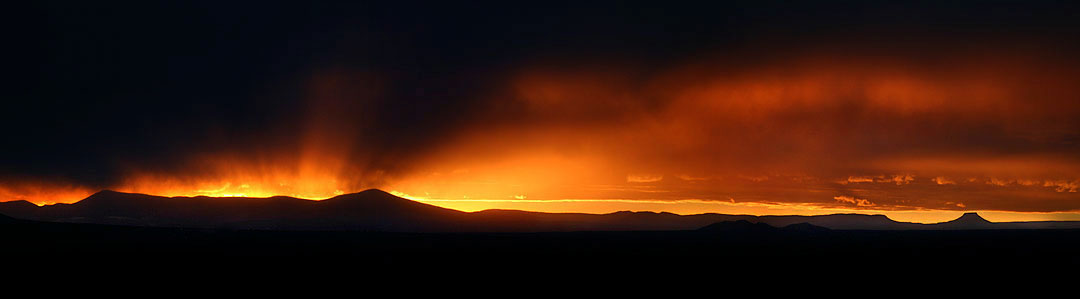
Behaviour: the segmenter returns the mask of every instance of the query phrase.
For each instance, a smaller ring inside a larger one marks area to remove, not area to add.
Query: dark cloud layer
[[[1018,201],[1037,193],[1001,195],[1015,200],[997,203],[968,200],[964,206],[1015,211],[1059,211],[1080,209],[1069,187],[1080,178],[1078,143],[1077,35],[1080,31],[1076,3],[1045,1],[951,2],[817,1],[796,4],[767,1],[721,1],[704,6],[642,2],[500,2],[462,3],[389,1],[369,3],[321,2],[310,3],[189,1],[176,3],[122,3],[40,2],[17,8],[10,43],[17,52],[0,121],[7,142],[0,150],[0,175],[12,191],[25,182],[47,181],[92,189],[140,186],[161,181],[181,185],[197,181],[241,177],[270,184],[299,177],[334,180],[329,190],[408,185],[431,173],[503,177],[517,184],[564,188],[550,199],[590,192],[547,177],[565,176],[593,186],[634,176],[618,183],[668,184],[669,199],[696,198],[725,200],[738,195],[765,201],[865,205],[930,208],[957,207],[958,200],[940,198],[928,187],[960,188],[947,196],[970,198],[1006,186],[1051,192],[1040,202]],[[868,182],[837,183],[841,178],[913,175],[918,183],[894,185],[907,191],[854,188]],[[709,178],[709,186],[671,185],[674,177]],[[798,183],[757,187],[765,178],[802,177]],[[560,174],[555,166],[590,168],[579,176]],[[953,185],[930,182],[939,176]],[[829,194],[805,194],[812,188]]]

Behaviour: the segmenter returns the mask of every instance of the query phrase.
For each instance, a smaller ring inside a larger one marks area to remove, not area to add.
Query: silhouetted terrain
[[[795,275],[812,269],[813,273],[891,273],[925,272],[934,269],[947,270],[962,264],[966,271],[1016,269],[1045,269],[1080,264],[1080,230],[947,230],[869,231],[829,230],[807,224],[797,224],[781,228],[742,220],[713,224],[699,230],[518,233],[407,233],[336,231],[286,231],[164,228],[26,221],[0,217],[0,235],[4,236],[0,256],[34,264],[37,269],[94,269],[94,273],[171,272],[181,269],[257,272],[266,275],[315,275],[333,268],[368,273],[393,270],[416,276],[437,271],[446,275],[517,273],[560,273],[564,276],[598,272],[656,276],[692,274],[707,269],[709,276],[696,276],[703,279],[722,276],[765,275]]]
[[[0,208],[19,217],[0,216],[0,256],[7,257],[6,266],[41,272],[32,277],[49,277],[65,273],[91,273],[89,279],[110,280],[114,277],[154,281],[164,274],[180,280],[210,275],[225,281],[250,277],[332,279],[348,281],[353,275],[323,277],[338,270],[393,279],[397,277],[468,280],[475,275],[513,280],[524,274],[535,278],[578,277],[585,280],[610,276],[711,280],[732,279],[765,283],[764,277],[812,274],[811,279],[832,281],[833,276],[870,273],[903,276],[930,272],[945,273],[962,264],[967,272],[996,273],[1004,270],[1037,271],[1080,264],[1080,229],[1017,229],[1010,224],[990,223],[973,213],[939,225],[899,223],[879,215],[779,216],[762,217],[712,214],[682,216],[668,213],[556,214],[498,210],[468,213],[440,208],[399,198],[376,189],[317,202],[285,197],[264,198],[171,198],[103,191],[75,204],[39,207],[23,202],[3,203]]]
[[[728,221],[715,223],[698,229],[698,232],[732,233],[753,234],[786,233],[796,233],[800,234],[822,232],[830,231],[830,229],[806,223],[802,223],[789,225],[782,228],[778,228],[762,222],[754,223],[744,220]]]
[[[379,190],[371,190],[337,196],[326,200],[316,201],[281,196],[266,198],[165,197],[110,191],[102,191],[74,204],[57,204],[40,207],[24,201],[0,202],[0,213],[19,219],[54,222],[103,224],[160,227],[284,230],[422,232],[550,232],[573,231],[654,231],[695,230],[718,222],[741,221],[766,224],[772,227],[784,227],[802,223],[835,230],[940,230],[1080,228],[1080,221],[990,223],[972,212],[954,221],[936,224],[919,224],[894,221],[883,215],[840,214],[815,216],[765,216],[710,214],[685,215],[649,212],[619,212],[607,214],[545,213],[510,210],[488,210],[470,213],[447,209],[398,197]]]

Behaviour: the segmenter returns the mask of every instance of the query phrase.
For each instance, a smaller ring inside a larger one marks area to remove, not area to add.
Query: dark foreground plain
[[[897,231],[735,228],[718,230],[516,233],[429,233],[274,231],[140,227],[27,221],[5,217],[0,225],[3,242],[0,251],[10,269],[21,269],[19,264],[62,273],[78,272],[104,276],[113,273],[171,273],[180,269],[225,275],[238,271],[237,275],[296,275],[300,272],[326,276],[327,269],[347,270],[351,273],[403,273],[422,276],[437,273],[458,275],[512,273],[532,274],[555,272],[577,275],[615,273],[622,275],[653,275],[703,277],[695,275],[748,275],[752,273],[774,275],[816,275],[824,273],[856,273],[860,275],[925,273],[937,271],[976,273],[980,271],[1021,271],[1025,273],[1080,267],[1080,230],[969,230]]]
[[[881,215],[762,216],[711,214],[687,215],[645,212],[620,212],[605,214],[545,213],[503,210],[461,212],[404,199],[379,190],[369,190],[318,201],[284,197],[256,198],[163,197],[103,190],[77,203],[37,206],[27,202],[0,202],[0,249],[0,261],[10,276],[38,282],[86,282],[89,287],[154,284],[172,291],[213,283],[255,282],[241,289],[276,292],[267,286],[336,286],[417,284],[411,290],[441,283],[449,289],[519,284],[531,291],[571,283],[590,286],[602,280],[619,283],[607,289],[627,290],[664,281],[680,287],[750,286],[765,285],[759,292],[795,282],[814,287],[919,289],[959,281],[1015,280],[1041,274],[1060,279],[1073,279],[1071,273],[1080,263],[1080,222],[990,223],[974,212],[940,224],[899,223]]]

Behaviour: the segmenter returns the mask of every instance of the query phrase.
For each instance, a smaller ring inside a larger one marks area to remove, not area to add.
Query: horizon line
[[[293,195],[245,196],[177,195],[173,196],[105,189],[100,190],[74,202],[66,203],[47,203],[39,204],[23,199],[19,199],[0,202],[13,202],[24,201],[39,207],[63,204],[75,204],[98,194],[108,192],[143,195],[166,198],[213,198],[226,199],[230,198],[265,199],[283,197],[309,201],[322,201],[343,196],[367,192],[376,191],[402,199],[466,213],[473,213],[485,211],[514,211],[551,214],[578,214],[603,215],[623,212],[640,213],[667,213],[680,216],[709,215],[751,216],[756,217],[788,217],[793,216],[806,217],[836,215],[851,215],[882,216],[897,223],[933,224],[949,222],[957,219],[965,214],[975,214],[984,219],[986,214],[1015,214],[1032,215],[1063,214],[1076,216],[1077,220],[1057,219],[998,221],[990,221],[994,223],[1050,222],[1080,222],[1080,212],[1029,212],[986,210],[932,210],[924,209],[902,210],[863,210],[826,208],[804,204],[782,204],[747,202],[733,203],[716,200],[692,199],[669,200],[599,199],[553,199],[549,200],[525,199],[450,199],[418,198],[401,192],[384,190],[377,188],[369,188],[361,191],[337,194],[327,198],[309,198]],[[683,213],[672,211],[649,209],[619,209],[603,212],[561,211],[544,211],[509,208],[492,208],[469,210],[450,207],[428,202],[459,202],[516,203],[550,204],[557,203],[576,203],[591,202],[641,204],[660,204],[664,205],[687,204],[734,205],[769,207],[779,206],[792,207],[812,207],[808,211],[819,211],[808,213],[780,213],[770,214],[709,212]],[[887,213],[940,213],[961,214],[941,221],[930,221],[926,222],[899,220]]]

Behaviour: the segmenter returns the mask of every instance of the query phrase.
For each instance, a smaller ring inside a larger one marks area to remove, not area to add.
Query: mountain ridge
[[[985,220],[976,213],[967,213],[955,220],[934,224],[898,222],[880,214],[857,214],[851,213],[809,216],[793,215],[733,215],[713,213],[682,215],[665,212],[644,212],[622,211],[604,214],[572,213],[551,213],[501,209],[467,212],[445,208],[399,197],[379,189],[369,189],[359,192],[339,195],[323,200],[311,200],[285,196],[259,197],[171,197],[103,190],[75,203],[40,206],[24,201],[0,202],[0,213],[18,219],[42,221],[144,226],[289,230],[361,230],[417,232],[501,232],[613,231],[696,230],[716,223],[738,221],[780,228],[798,224],[834,230],[944,230],[1080,228],[1080,222],[1021,222],[995,223]]]

